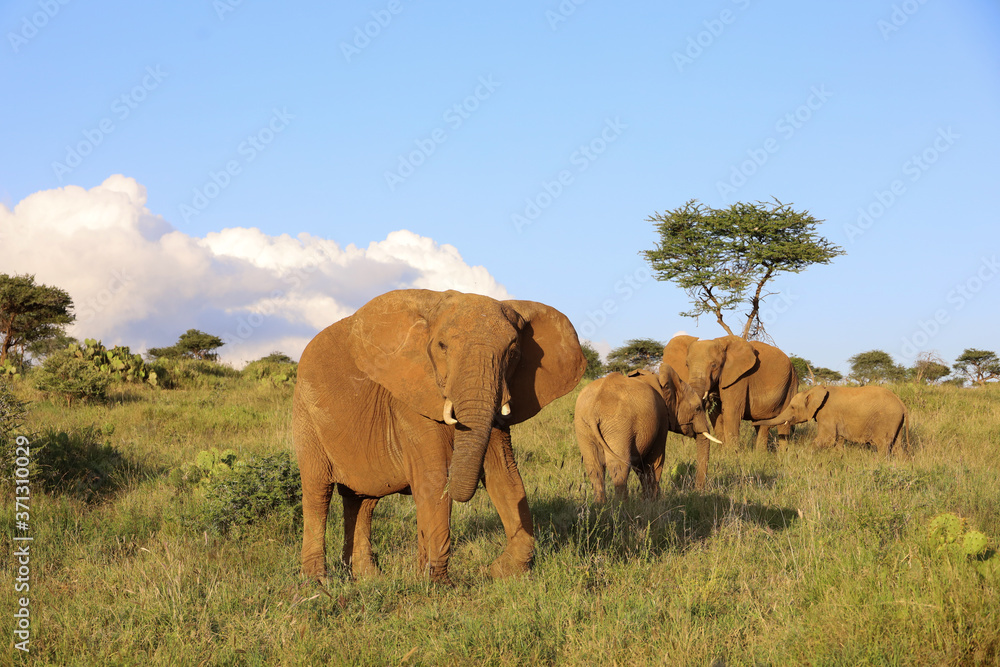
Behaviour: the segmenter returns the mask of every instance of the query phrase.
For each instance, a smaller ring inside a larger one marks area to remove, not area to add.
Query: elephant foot
[[[448,572],[447,565],[431,565],[427,567],[427,573],[432,584],[441,585],[454,588],[454,584],[450,579]]]
[[[373,559],[369,558],[355,558],[347,565],[353,579],[357,580],[372,579],[377,578],[381,576],[381,572],[376,565]]]
[[[527,574],[530,570],[533,556],[533,539],[528,545],[511,543],[497,559],[490,565],[489,574],[495,578],[503,578]]]

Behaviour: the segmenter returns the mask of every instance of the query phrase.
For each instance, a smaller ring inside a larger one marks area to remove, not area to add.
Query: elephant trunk
[[[787,409],[777,416],[771,419],[767,420],[753,421],[753,425],[756,427],[766,427],[768,428],[782,425],[791,421],[791,414]]]
[[[466,502],[474,496],[480,479],[485,452],[490,440],[494,416],[496,411],[495,402],[480,400],[456,405],[456,414],[460,425],[455,432],[454,451],[449,472],[449,496],[459,502]]]

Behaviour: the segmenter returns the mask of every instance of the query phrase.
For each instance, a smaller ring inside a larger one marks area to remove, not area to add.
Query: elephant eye
[[[438,346],[442,351],[446,351],[447,349],[447,345],[442,341],[438,341]]]

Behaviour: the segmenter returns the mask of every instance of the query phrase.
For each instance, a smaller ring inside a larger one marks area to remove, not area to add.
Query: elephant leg
[[[303,575],[309,578],[324,580],[327,574],[325,540],[328,513],[333,491],[333,484],[328,482],[319,482],[303,474],[302,478],[303,492],[303,541],[301,559]]]
[[[425,474],[414,479],[411,490],[416,506],[416,512],[418,535],[418,566],[421,572],[425,572],[433,582],[452,585],[447,572],[450,556],[450,519],[453,502],[446,489],[446,465],[441,465],[441,473]]]
[[[631,466],[628,461],[616,460],[608,462],[608,473],[615,490],[615,496],[620,501],[627,499],[628,495],[627,481]]]
[[[754,428],[756,433],[755,442],[755,449],[758,451],[763,451],[768,449],[768,444],[770,428],[762,426],[755,426]]]
[[[656,441],[644,457],[639,468],[640,483],[645,497],[651,500],[658,499],[660,492],[660,482],[665,457],[666,433],[661,436]]]
[[[790,441],[792,435],[794,431],[794,425],[789,424],[785,424],[777,427],[778,441],[779,446],[786,447]]]
[[[817,448],[826,448],[834,446],[836,443],[837,434],[835,426],[828,424],[818,424],[818,429],[816,438],[814,443]]]
[[[355,579],[370,578],[379,574],[372,552],[370,538],[372,515],[379,498],[360,496],[340,485],[338,489],[342,497],[344,513],[344,542],[342,554],[342,561]]]
[[[701,490],[705,488],[707,477],[707,471],[710,458],[711,442],[703,436],[698,436],[696,440],[696,458],[697,456],[695,488]]]
[[[501,519],[508,542],[502,553],[494,560],[489,569],[490,576],[498,578],[526,573],[530,567],[534,552],[533,524],[522,479],[517,468],[511,444],[509,429],[493,428],[484,461],[484,483],[488,494]],[[603,468],[601,468],[601,490],[603,494]]]
[[[578,422],[576,426],[576,432],[577,442],[581,452],[583,463],[594,492],[595,502],[604,503],[606,499],[605,490],[605,466],[600,443],[593,434],[589,425]]]

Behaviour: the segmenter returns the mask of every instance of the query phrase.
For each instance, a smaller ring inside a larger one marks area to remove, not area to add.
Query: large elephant
[[[328,510],[335,484],[343,499],[344,521],[343,561],[356,578],[377,574],[370,543],[371,516],[380,497],[396,493],[412,494],[416,505],[419,566],[435,581],[448,583],[451,502],[471,500],[481,479],[503,523],[508,545],[489,570],[496,577],[527,571],[533,554],[533,529],[524,488],[513,457],[509,427],[533,416],[546,404],[573,389],[587,367],[574,328],[562,313],[546,305],[528,301],[505,301],[453,291],[399,290],[376,297],[357,311],[320,332],[302,353],[293,404],[293,435],[302,478],[304,527],[301,565],[306,576],[323,579],[326,573],[325,536]]]
[[[824,385],[818,385],[795,396],[787,408],[774,418],[754,423],[764,427],[777,426],[783,424],[800,424],[815,418],[818,428],[815,445],[819,447],[834,446],[839,438],[863,444],[872,444],[883,454],[890,453],[897,442],[902,443],[905,431],[905,448],[909,449],[906,408],[897,396],[887,388],[875,386],[855,387],[828,387]]]
[[[715,434],[729,446],[738,444],[740,420],[766,420],[777,416],[789,403],[797,391],[799,379],[788,357],[779,349],[758,341],[749,342],[732,335],[709,340],[699,340],[693,336],[680,335],[671,339],[664,348],[663,361],[676,369],[678,373],[705,402],[711,394],[718,396],[718,405],[709,407],[709,417],[718,429]],[[765,427],[756,427],[756,448],[766,449],[769,429]],[[790,425],[782,425],[778,430],[780,441],[785,442],[792,431]]]
[[[667,364],[662,364],[658,374],[640,371],[624,376],[619,373],[612,373],[589,384],[581,392],[576,402],[574,423],[577,441],[597,502],[605,503],[605,471],[609,472],[619,500],[627,497],[627,480],[630,470],[636,469],[645,496],[652,499],[658,495],[668,433],[673,432],[697,438],[698,458],[695,487],[704,489],[709,455],[708,423],[700,398]]]

